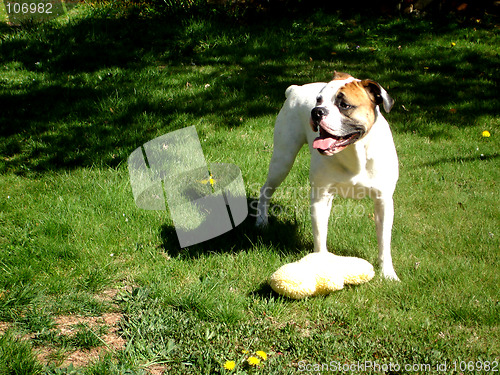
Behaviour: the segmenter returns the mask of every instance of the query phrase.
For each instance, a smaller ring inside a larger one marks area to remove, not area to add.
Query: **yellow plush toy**
[[[343,288],[345,284],[360,284],[368,281],[372,279],[375,273],[372,265],[368,262],[360,258],[338,256],[328,252],[322,252],[320,253],[312,253],[295,262],[284,265],[277,270],[270,278],[270,285],[274,291],[289,298],[298,299],[322,294],[326,294]]]

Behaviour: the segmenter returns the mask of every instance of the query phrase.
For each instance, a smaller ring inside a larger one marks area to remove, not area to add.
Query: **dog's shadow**
[[[289,220],[285,221],[270,217],[268,226],[263,228],[255,227],[256,217],[255,210],[257,199],[251,197],[247,200],[248,208],[248,215],[242,223],[228,232],[209,240],[194,245],[181,248],[177,236],[175,228],[171,225],[166,224],[161,227],[160,233],[161,241],[160,250],[172,257],[178,257],[186,259],[196,259],[207,254],[220,254],[256,250],[260,247],[271,247],[284,256],[291,255],[297,256],[306,248],[310,248],[312,244],[304,242],[304,238],[299,233],[297,222]],[[249,293],[249,297],[261,300],[272,300],[279,299],[293,304],[295,300],[284,297],[275,292],[266,280],[260,283],[253,291]],[[337,255],[363,257],[356,250],[336,249]]]
[[[160,229],[160,234],[161,242],[160,249],[172,257],[197,258],[203,255],[212,253],[219,254],[233,252],[238,252],[251,250],[262,246],[275,248],[283,254],[297,254],[304,245],[298,232],[298,226],[296,222],[292,221],[275,220],[271,216],[269,226],[262,228],[256,227],[255,223],[256,219],[255,210],[257,199],[253,198],[247,198],[248,211],[248,215],[243,222],[229,231],[221,235],[206,241],[186,247],[181,248],[177,236],[176,230],[172,225],[166,224],[162,225]]]

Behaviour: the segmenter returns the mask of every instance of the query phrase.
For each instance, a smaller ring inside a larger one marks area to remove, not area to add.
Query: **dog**
[[[333,80],[328,83],[313,83],[300,86],[292,85],[285,91],[286,100],[276,119],[274,134],[274,147],[266,182],[261,189],[257,209],[257,226],[267,226],[269,203],[274,192],[288,174],[301,147],[307,143],[311,154],[309,179],[311,187],[311,216],[315,252],[327,252],[327,231],[333,196],[338,195],[348,198],[362,198],[368,195],[374,202],[374,213],[379,252],[378,257],[380,268],[385,279],[399,280],[393,266],[391,251],[391,237],[394,214],[393,195],[399,175],[398,159],[390,127],[380,110],[379,105],[388,113],[395,102],[378,83],[372,80],[359,80],[346,73],[335,72]]]

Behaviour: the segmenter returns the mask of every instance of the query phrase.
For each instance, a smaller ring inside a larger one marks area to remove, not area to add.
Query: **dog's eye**
[[[340,109],[345,110],[347,110],[353,108],[353,107],[354,106],[350,105],[343,100],[341,100],[338,105]]]

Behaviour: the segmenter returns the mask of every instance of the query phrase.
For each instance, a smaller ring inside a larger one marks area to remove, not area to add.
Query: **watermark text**
[[[446,361],[435,364],[424,364],[416,363],[412,364],[388,363],[382,363],[371,361],[359,361],[351,363],[342,363],[337,361],[333,361],[326,363],[310,363],[303,361],[298,362],[298,372],[331,372],[352,373],[356,372],[363,373],[383,373],[392,372],[413,373],[439,372],[443,373],[456,372],[486,372],[499,373],[499,361]]]

